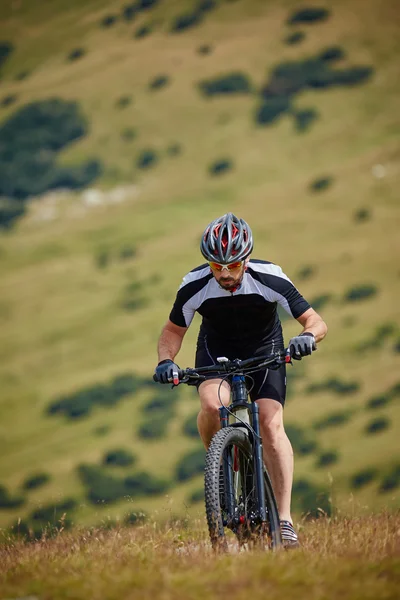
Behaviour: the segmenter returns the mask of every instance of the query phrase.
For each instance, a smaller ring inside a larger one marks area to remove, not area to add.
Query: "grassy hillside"
[[[86,530],[71,533],[65,532],[56,538],[26,545],[16,542],[0,547],[0,557],[3,567],[0,579],[2,590],[7,597],[74,598],[145,598],[182,599],[219,598],[229,592],[229,597],[235,600],[251,597],[258,599],[269,597],[273,599],[307,597],[317,600],[322,598],[365,599],[379,598],[396,599],[399,581],[398,570],[398,516],[379,515],[374,517],[307,524],[302,532],[303,550],[272,555],[258,550],[235,555],[212,556],[205,541],[205,533],[199,525],[186,529],[176,524],[165,527],[122,528],[116,531]]]
[[[27,214],[9,231],[0,234],[0,481],[13,498],[23,493],[24,503],[0,510],[0,524],[6,526],[40,506],[75,498],[74,522],[93,523],[141,508],[161,516],[186,513],[201,514],[201,503],[192,505],[189,496],[201,487],[201,474],[182,483],[176,482],[176,465],[184,454],[199,447],[199,440],[182,434],[182,422],[197,411],[196,397],[182,389],[164,437],[150,441],[139,438],[145,407],[156,391],[144,386],[109,408],[97,404],[88,416],[74,419],[45,413],[51,402],[127,373],[149,378],[156,362],[156,342],[182,276],[201,261],[197,241],[208,221],[230,209],[250,222],[256,239],[255,256],[279,263],[303,293],[320,311],[329,325],[329,335],[313,358],[292,369],[301,375],[293,383],[286,410],[286,422],[299,427],[318,445],[308,454],[297,453],[296,477],[328,490],[336,506],[345,514],[394,506],[398,503],[399,459],[396,430],[399,425],[399,309],[398,229],[399,137],[397,58],[400,44],[395,1],[338,1],[324,21],[292,27],[285,22],[298,6],[297,2],[221,1],[196,26],[175,34],[171,32],[175,17],[192,9],[192,2],[161,2],[128,20],[122,18],[124,3],[95,0],[84,2],[1,3],[0,37],[15,47],[1,67],[0,117],[3,123],[27,103],[55,97],[77,101],[89,124],[89,133],[60,153],[61,164],[73,165],[94,157],[103,162],[103,176],[93,184],[98,193],[58,192],[27,201]],[[372,76],[358,85],[308,88],[293,96],[291,108],[269,126],[257,126],[256,115],[262,102],[260,90],[271,81],[272,70],[283,62],[305,60],[334,45],[346,52],[335,68],[372,67]],[[106,451],[122,447],[138,456],[134,467],[105,467],[120,478],[141,471],[169,480],[168,495],[122,499],[108,506],[90,504],[76,468],[80,463],[100,465]],[[197,83],[232,72],[244,73],[251,83],[250,92],[203,97]],[[193,364],[197,320],[190,330],[179,358],[182,367]],[[296,129],[296,113],[314,108],[319,115],[306,131]],[[26,479],[42,471],[51,476],[46,484],[30,491],[20,489]],[[233,168],[214,177],[208,167],[221,159],[232,161]],[[144,150],[155,152],[156,159],[145,170],[139,164]],[[294,30],[306,33],[299,45],[284,42]],[[337,453],[336,462],[317,467],[325,452]],[[320,178],[328,179],[326,189],[312,192],[310,185]],[[285,338],[298,331],[298,325],[285,320]],[[370,473],[359,486],[351,479],[368,469]],[[78,48],[85,50],[81,58],[70,61],[67,57]],[[164,88],[150,85],[161,76],[169,78]],[[395,484],[380,491],[384,478],[392,475]],[[335,379],[352,386],[348,392],[329,381]],[[351,298],[360,286],[367,290],[365,298]],[[110,15],[118,18],[110,27],[101,23]],[[368,433],[368,426],[380,419],[376,432]],[[332,425],[332,414],[340,413],[337,426]],[[326,384],[313,392],[310,385]],[[369,404],[378,395],[383,401]]]

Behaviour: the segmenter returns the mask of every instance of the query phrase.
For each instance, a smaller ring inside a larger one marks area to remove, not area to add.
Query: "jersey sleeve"
[[[183,279],[180,287],[177,293],[175,301],[169,317],[170,321],[176,325],[183,327],[189,327],[193,319],[195,313],[199,305],[198,300],[198,296],[205,287],[212,277],[209,268],[202,265],[186,275]]]
[[[193,318],[195,313],[195,309],[190,306],[190,299],[188,300],[185,293],[185,288],[181,286],[177,293],[176,298],[169,317],[170,321],[176,325],[183,327],[189,327]]]
[[[311,306],[298,290],[287,276],[282,271],[281,267],[274,265],[276,269],[276,278],[273,284],[273,290],[274,288],[276,302],[280,304],[287,313],[297,319],[299,317],[307,310],[312,307]]]

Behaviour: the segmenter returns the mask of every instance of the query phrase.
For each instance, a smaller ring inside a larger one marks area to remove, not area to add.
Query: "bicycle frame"
[[[245,375],[239,372],[232,376],[231,393],[232,403],[227,407],[224,406],[219,409],[221,428],[230,426],[246,428],[253,448],[253,465],[256,481],[257,512],[255,516],[255,522],[259,524],[267,522],[267,518],[265,506],[264,467],[262,452],[262,443],[260,434],[259,417],[259,408],[256,402],[248,402],[248,391],[245,384]],[[234,496],[232,492],[234,484],[232,480],[232,458],[229,454],[224,462],[224,473],[227,507],[232,522],[226,525],[230,527],[239,525],[240,521],[236,522],[232,500]],[[240,408],[249,411],[251,427],[239,418],[235,423],[229,423],[229,413],[235,414]]]

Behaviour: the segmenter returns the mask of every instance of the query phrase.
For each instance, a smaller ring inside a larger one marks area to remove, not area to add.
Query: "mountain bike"
[[[224,357],[218,358],[218,364],[194,369],[190,368],[174,373],[174,386],[180,383],[195,384],[210,378],[221,377],[221,383],[218,394],[221,402],[220,415],[221,428],[214,436],[206,454],[204,483],[206,515],[211,543],[214,550],[227,551],[229,544],[229,537],[233,534],[241,546],[246,545],[266,547],[273,550],[279,549],[282,545],[279,514],[270,478],[263,461],[262,448],[259,421],[259,408],[256,402],[249,402],[249,391],[247,383],[251,381],[251,373],[264,368],[273,369],[291,361],[290,350],[243,360],[238,359],[230,360]],[[223,406],[220,396],[221,385],[224,380],[229,381],[231,388],[231,403],[228,407]]]

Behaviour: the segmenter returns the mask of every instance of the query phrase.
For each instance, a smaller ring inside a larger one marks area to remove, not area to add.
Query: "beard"
[[[244,268],[238,277],[234,278],[230,275],[219,279],[218,284],[224,289],[228,291],[235,290],[241,283],[243,278],[244,270]]]

